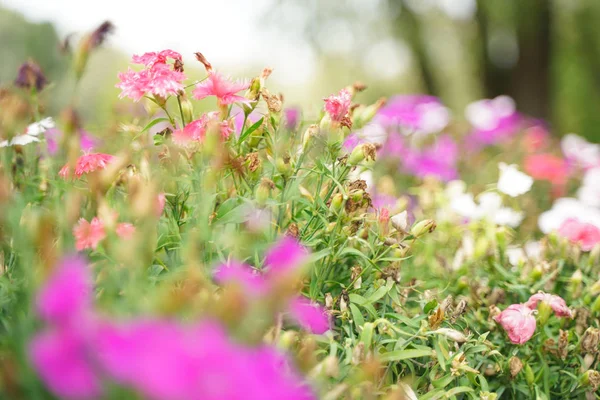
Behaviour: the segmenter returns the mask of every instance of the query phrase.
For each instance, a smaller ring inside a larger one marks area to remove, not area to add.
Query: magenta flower
[[[329,329],[329,319],[325,311],[322,306],[311,302],[307,299],[301,297],[297,297],[290,302],[289,311],[293,318],[306,330],[317,334],[321,334],[325,332]]]
[[[406,149],[402,163],[403,168],[412,175],[423,178],[427,176],[431,176],[444,181],[449,181],[458,178],[458,172],[456,166],[458,158],[458,147],[452,138],[446,135],[441,135],[433,145],[420,149],[413,148],[411,149]]]
[[[376,118],[377,122],[387,127],[400,127],[416,133],[429,134],[439,132],[445,128],[449,122],[450,116],[448,109],[444,106],[437,97],[425,95],[400,95],[391,98],[378,112]]]
[[[249,83],[245,81],[234,81],[214,71],[210,71],[207,78],[203,81],[197,84],[192,94],[194,98],[200,100],[210,96],[215,96],[219,105],[222,106],[229,105],[235,103],[249,104],[251,100],[236,94],[239,92],[248,88],[249,87]]]
[[[350,93],[347,89],[341,89],[338,95],[331,95],[327,98],[324,99],[325,103],[324,108],[327,113],[332,121],[338,122],[342,121],[343,118],[347,116],[350,108],[351,102],[352,97]]]
[[[300,119],[300,109],[296,107],[289,107],[284,109],[285,121],[285,125],[286,129],[291,130],[295,130],[299,123]]]
[[[32,364],[48,388],[58,397],[66,399],[87,399],[99,397],[101,393],[101,382],[87,356],[88,349],[84,340],[77,330],[72,330],[68,328],[59,328],[52,330],[48,330],[35,336],[29,344],[29,353]],[[64,296],[69,294],[65,291]]]
[[[169,58],[180,64],[182,59],[180,54],[171,50],[164,50],[158,53],[146,53],[141,56],[133,56],[132,61],[135,64],[144,64],[144,69],[138,72],[131,69],[124,73],[119,73],[118,77],[120,81],[116,86],[122,90],[119,98],[129,97],[135,101],[139,101],[144,95],[153,95],[165,98],[171,95],[177,95],[184,89],[183,82],[185,79],[185,74],[173,64],[167,64]]]
[[[45,136],[49,155],[55,155],[58,151],[59,142],[64,134],[56,128],[52,128],[46,131]],[[98,140],[94,137],[88,132],[82,129],[79,129],[78,132],[80,139],[80,147],[83,152],[89,152],[93,150],[98,144]]]
[[[227,284],[234,284],[238,285],[248,294],[252,296],[257,296],[267,294],[270,288],[268,283],[264,276],[257,270],[246,264],[233,261],[226,264],[223,264],[216,269],[214,276],[216,282],[222,285]]]
[[[294,238],[287,236],[278,241],[267,253],[265,259],[265,265],[270,276],[284,276],[295,272],[303,266],[306,261],[308,254],[307,250]]]
[[[558,230],[559,235],[566,238],[572,242],[578,244],[583,251],[591,251],[596,245],[600,244],[600,229],[594,225],[584,222],[582,222],[574,218],[570,218],[565,220]]]
[[[506,331],[512,343],[518,344],[522,344],[528,341],[532,337],[536,327],[536,320],[531,309],[526,304],[512,304],[498,315],[494,317],[494,320],[500,324]]]
[[[465,111],[465,116],[474,128],[469,138],[477,144],[485,145],[496,144],[511,138],[517,133],[521,126],[522,122],[522,117],[516,110],[515,102],[509,96],[499,96],[493,99],[486,99],[475,102],[468,105]]]
[[[36,303],[38,315],[47,322],[64,325],[79,318],[91,308],[92,300],[92,285],[85,261],[81,258],[77,256],[72,256],[64,259],[47,281],[38,294]]]
[[[554,312],[557,317],[572,317],[572,311],[568,307],[564,299],[559,296],[542,292],[532,295],[529,300],[524,304],[532,310],[537,308],[539,302],[543,302],[550,306]]]

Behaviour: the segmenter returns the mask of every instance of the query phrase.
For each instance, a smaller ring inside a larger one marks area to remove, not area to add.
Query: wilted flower
[[[234,81],[226,77],[215,71],[210,71],[207,78],[203,81],[197,84],[192,94],[193,98],[200,100],[210,96],[215,96],[219,105],[222,106],[229,105],[235,103],[248,104],[251,100],[236,94],[239,92],[248,88],[250,83],[243,81]]]
[[[498,315],[494,317],[494,320],[500,324],[506,331],[512,343],[518,344],[522,344],[528,341],[532,336],[536,328],[536,320],[533,314],[533,310],[524,304],[512,304]]]
[[[90,154],[85,154],[79,157],[76,163],[75,170],[75,176],[80,177],[85,174],[106,168],[108,164],[112,162],[114,158],[114,156],[108,154],[98,153],[88,153]],[[64,165],[59,172],[59,174],[61,177],[66,179],[71,173],[69,164]]]
[[[595,245],[600,244],[600,229],[596,226],[592,224],[580,221],[574,218],[569,218],[563,222],[558,230],[558,234],[570,240],[571,242],[579,244],[582,250],[586,251],[590,251]]]
[[[555,315],[559,317],[572,317],[572,313],[566,304],[565,300],[559,296],[542,292],[532,295],[529,299],[525,304],[528,307],[533,310],[537,307],[539,302],[542,302],[550,306],[554,312]]]
[[[38,92],[42,90],[46,86],[48,82],[39,65],[33,61],[27,61],[19,67],[18,73],[17,77],[14,82],[16,86],[28,89],[35,88]]]
[[[390,98],[387,102],[378,112],[376,118],[376,122],[388,127],[402,127],[406,133],[416,133],[429,134],[439,132],[445,128],[449,122],[450,118],[450,114],[447,108],[441,103],[437,97],[424,95],[401,95]]]
[[[344,118],[348,116],[349,111],[352,98],[351,93],[346,89],[341,89],[338,95],[331,95],[327,98],[324,99],[325,103],[324,108],[331,120],[337,122],[341,122]]]
[[[509,165],[503,163],[499,163],[500,175],[497,185],[498,190],[512,197],[516,197],[528,192],[530,190],[534,180],[529,176],[519,170],[515,164]]]

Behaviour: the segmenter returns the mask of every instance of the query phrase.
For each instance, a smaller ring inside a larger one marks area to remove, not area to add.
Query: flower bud
[[[278,342],[279,347],[285,350],[291,349],[292,345],[293,346],[296,342],[297,344],[298,336],[297,332],[293,331],[286,331],[280,336],[279,343]]]
[[[541,301],[538,305],[538,312],[537,317],[538,323],[542,326],[546,324],[549,318],[553,312],[551,305],[549,304],[545,301]]]
[[[311,124],[306,130],[303,135],[302,141],[303,151],[305,151],[312,142],[314,137],[319,133],[319,127],[315,124]]]
[[[264,206],[269,198],[270,198],[271,192],[275,187],[274,183],[270,180],[266,178],[263,178],[258,186],[256,190],[255,195],[256,200],[259,205]]]
[[[430,219],[426,219],[419,222],[414,225],[413,226],[410,233],[417,238],[422,236],[428,233],[432,233],[436,228],[436,224],[434,220]]]
[[[332,198],[330,206],[330,209],[333,213],[338,214],[342,209],[344,199],[342,194],[340,193],[336,193]]]
[[[597,296],[595,300],[591,307],[591,311],[594,313],[600,313],[600,296]]]
[[[459,344],[464,343],[467,341],[467,337],[461,332],[454,329],[444,328],[440,328],[435,331],[435,332],[441,334]]]
[[[480,400],[496,400],[497,398],[497,394],[492,392],[483,391],[479,394],[480,396]]]
[[[380,109],[384,106],[387,101],[386,97],[382,97],[373,104],[359,109],[355,110],[353,117],[353,125],[355,129],[360,128],[370,122]]]
[[[374,145],[370,143],[363,143],[356,146],[351,153],[348,158],[347,163],[348,166],[354,166],[360,164],[364,160],[368,161],[376,159],[376,149]]]
[[[570,279],[569,284],[569,292],[573,298],[579,297],[581,293],[582,285],[582,279],[583,275],[581,270],[578,269],[578,270],[574,272]]]
[[[590,327],[585,331],[581,340],[580,345],[582,352],[592,354],[596,354],[598,351],[598,345],[600,342],[600,330],[594,327]]]
[[[531,367],[528,363],[525,363],[524,371],[525,373],[526,382],[527,382],[529,386],[532,386],[535,381],[535,377],[533,371]]]
[[[514,356],[509,359],[509,369],[511,378],[515,378],[519,372],[523,369],[523,363],[518,357]]]
[[[286,177],[290,176],[292,172],[292,168],[290,163],[290,159],[289,155],[284,157],[279,157],[277,158],[275,163],[277,171],[281,174]]]
[[[600,372],[593,370],[588,370],[581,376],[580,381],[581,385],[584,386],[590,386],[594,392],[595,391],[596,391],[600,385]]]

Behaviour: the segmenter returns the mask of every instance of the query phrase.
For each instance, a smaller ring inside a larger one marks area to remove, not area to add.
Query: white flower
[[[518,247],[514,246],[507,249],[506,252],[510,265],[517,266],[521,262],[526,262],[527,260],[536,261],[541,259],[541,255],[542,247],[540,241],[528,241],[524,247]]]
[[[578,199],[583,203],[589,206],[600,208],[600,166],[598,167],[589,169],[586,171],[582,181],[582,184],[577,193],[578,195]]]
[[[524,214],[520,212],[507,207],[502,207],[502,200],[501,196],[493,192],[487,192],[480,195],[478,205],[474,200],[472,194],[468,193],[457,196],[451,201],[451,209],[458,214],[471,220],[480,220],[485,219],[499,225],[504,225],[512,227],[518,226],[524,218]]]
[[[391,222],[394,228],[398,230],[399,231],[406,231],[408,224],[408,215],[406,210],[391,217]]]
[[[565,221],[570,218],[573,218],[581,220],[596,226],[600,229],[600,208],[592,207],[574,198],[560,198],[555,201],[551,209],[539,215],[538,226],[543,233],[549,233],[560,228]]]
[[[515,103],[513,99],[507,96],[499,96],[491,100],[486,99],[474,102],[468,105],[465,110],[465,116],[471,125],[477,129],[485,131],[497,128],[501,120],[515,113],[516,109]]]
[[[454,197],[451,201],[450,206],[453,211],[462,216],[466,218],[473,219],[477,219],[479,214],[478,210],[478,206],[475,202],[472,194],[468,193],[464,193]]]
[[[40,140],[37,136],[43,133],[47,130],[53,128],[55,125],[53,120],[50,116],[40,121],[29,125],[26,130],[26,133],[24,134],[14,136],[10,141],[6,140],[0,142],[0,147],[14,146],[16,145],[23,146],[35,142],[39,142]]]
[[[582,168],[590,168],[600,166],[600,145],[587,142],[585,139],[575,134],[570,133],[564,136],[561,142],[561,147],[564,154],[568,159],[576,161]]]
[[[508,165],[504,163],[499,163],[500,175],[497,185],[499,191],[512,197],[516,197],[528,192],[530,190],[533,183],[533,178],[526,174],[518,170],[518,166],[514,164]]]
[[[504,226],[515,227],[519,226],[522,221],[524,217],[524,213],[517,211],[507,207],[503,207],[498,209],[493,216],[493,220],[496,224]]]

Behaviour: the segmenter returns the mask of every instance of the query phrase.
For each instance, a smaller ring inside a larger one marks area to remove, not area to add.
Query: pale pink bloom
[[[441,102],[437,97],[425,95],[399,95],[391,98],[378,112],[376,117],[376,121],[385,127],[396,128],[401,127],[405,129],[407,133],[431,134],[442,131],[448,124],[450,120],[450,112]]]
[[[572,311],[568,307],[564,299],[559,296],[543,292],[539,292],[531,296],[525,305],[531,309],[535,309],[540,301],[545,303],[549,305],[552,309],[557,317],[572,317]]]
[[[116,233],[120,238],[127,239],[131,238],[134,234],[136,229],[134,225],[130,223],[119,223],[116,227],[115,231]]]
[[[558,230],[558,234],[570,240],[571,242],[579,244],[582,250],[586,251],[590,251],[595,245],[600,244],[600,229],[596,226],[589,223],[582,222],[574,218],[569,218],[563,222]]]
[[[320,334],[326,332],[329,328],[329,319],[323,307],[317,304],[313,303],[309,300],[302,297],[297,297],[291,301],[289,308],[289,312],[302,328],[313,333]]]
[[[103,222],[99,218],[95,217],[89,222],[82,217],[78,222],[73,229],[73,233],[76,241],[76,249],[79,250],[90,249],[88,248],[96,249],[98,245],[106,236],[106,234]]]
[[[173,132],[172,136],[174,143],[181,146],[185,146],[194,142],[202,142],[204,139],[208,130],[212,127],[214,129],[218,129],[223,139],[227,139],[234,130],[228,120],[220,121],[218,119],[218,113],[214,112],[210,112],[201,116],[200,119],[190,122],[182,129],[178,129]]]
[[[205,80],[197,84],[192,94],[194,98],[200,100],[210,96],[216,96],[219,105],[227,105],[239,102],[237,103],[249,104],[251,100],[236,94],[239,92],[248,88],[249,87],[249,83],[245,81],[234,81],[225,77],[217,72],[211,71]]]
[[[166,64],[168,58],[175,60],[182,61],[182,57],[181,54],[172,50],[168,49],[158,52],[147,52],[140,56],[136,55],[132,56],[132,62],[135,64],[141,64],[148,68],[152,67],[158,63],[162,64]]]
[[[324,99],[325,103],[324,109],[330,117],[332,121],[339,122],[345,117],[346,117],[349,111],[351,103],[351,96],[350,92],[346,89],[342,89],[338,95],[331,95],[327,98]]]
[[[498,315],[494,317],[494,320],[500,324],[506,331],[512,343],[518,344],[522,344],[528,341],[532,336],[536,328],[536,320],[531,309],[524,304],[512,304]]]
[[[90,154],[85,154],[79,157],[76,163],[75,170],[75,176],[80,177],[85,174],[106,168],[107,165],[113,161],[114,156],[108,154],[98,153],[88,153]],[[60,176],[66,179],[71,173],[69,164],[66,164],[59,172]]]
[[[269,284],[263,275],[257,270],[246,264],[241,263],[234,261],[228,262],[230,263],[220,265],[216,270],[214,276],[216,282],[222,285],[229,284],[239,285],[246,293],[252,296],[258,296],[266,294],[269,289]]]
[[[166,201],[166,197],[165,193],[159,193],[157,197],[156,208],[156,214],[159,218],[162,215],[165,207]]]

